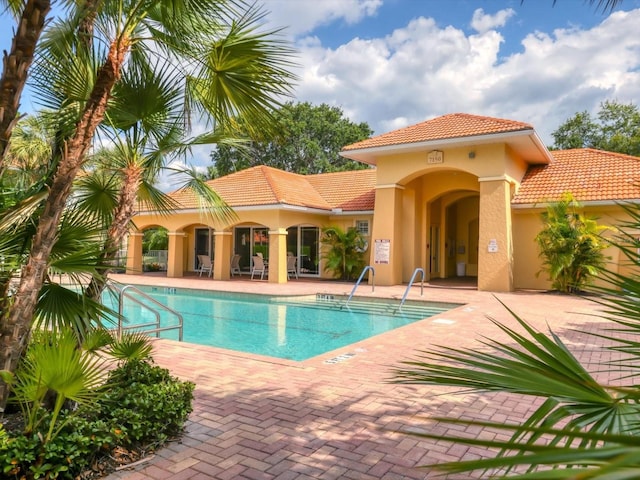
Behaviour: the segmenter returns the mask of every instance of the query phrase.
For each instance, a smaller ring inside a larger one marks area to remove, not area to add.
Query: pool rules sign
[[[375,239],[374,244],[374,264],[389,264],[390,258],[390,239]]]

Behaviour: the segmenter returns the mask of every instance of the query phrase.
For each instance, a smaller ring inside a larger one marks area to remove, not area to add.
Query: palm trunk
[[[108,266],[115,258],[122,241],[127,233],[129,228],[129,224],[135,213],[135,209],[138,189],[142,180],[142,168],[137,166],[126,170],[118,204],[112,223],[108,230],[107,236],[103,250],[101,253],[97,274],[93,276],[89,284],[85,290],[85,295],[96,301],[100,301],[102,293],[105,288],[110,267]]]
[[[14,36],[10,53],[5,52],[3,60],[3,72],[0,81],[0,172],[3,168],[3,161],[12,131],[18,120],[19,103],[33,57],[37,43],[43,30],[46,18],[51,8],[51,0],[28,0],[25,5]]]
[[[112,43],[106,62],[98,71],[97,79],[82,116],[78,122],[73,137],[68,141],[64,154],[57,167],[44,208],[37,225],[27,264],[23,268],[19,286],[14,298],[14,303],[9,309],[0,328],[0,364],[4,369],[14,372],[27,342],[40,291],[43,284],[51,251],[56,240],[58,226],[75,177],[82,165],[93,138],[96,129],[103,119],[111,92],[120,75],[122,65],[130,47],[129,41],[120,39]],[[6,385],[0,383],[0,409],[6,405],[8,390]]]

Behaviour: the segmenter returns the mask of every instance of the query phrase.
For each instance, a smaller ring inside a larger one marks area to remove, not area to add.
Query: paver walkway
[[[401,432],[406,430],[444,432],[445,426],[427,422],[426,417],[436,415],[503,421],[520,419],[531,410],[530,400],[501,394],[459,396],[440,388],[396,385],[388,383],[390,368],[411,357],[417,349],[438,345],[479,348],[479,337],[503,338],[502,333],[486,317],[491,317],[511,325],[515,323],[498,300],[503,302],[540,330],[551,328],[569,344],[573,352],[587,363],[600,360],[602,351],[595,338],[576,333],[572,329],[595,330],[602,327],[604,321],[592,315],[596,305],[589,300],[537,292],[521,292],[495,295],[470,289],[425,288],[424,297],[420,297],[420,287],[414,287],[408,298],[463,303],[459,308],[302,362],[294,362],[163,340],[156,341],[154,357],[157,363],[170,369],[174,375],[196,383],[194,408],[183,438],[158,451],[153,458],[131,470],[123,470],[109,476],[108,480],[169,479],[271,479],[284,480],[331,479],[386,480],[443,478],[440,472],[419,466],[443,461],[487,455],[482,449],[425,440]],[[175,279],[121,276],[117,279],[125,282],[278,294],[330,293],[348,294],[352,285],[329,282],[290,282],[285,286],[244,280],[227,282],[198,279]],[[368,286],[361,286],[357,295],[401,298],[405,287],[376,287],[373,294]],[[325,362],[346,353],[354,355],[337,362]],[[467,428],[469,434],[478,435],[476,431]],[[472,478],[467,475],[447,478]]]

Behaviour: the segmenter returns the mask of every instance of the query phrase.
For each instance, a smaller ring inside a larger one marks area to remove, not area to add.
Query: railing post
[[[357,288],[361,282],[365,274],[368,270],[371,270],[372,274],[372,292],[374,292],[375,284],[375,271],[373,267],[368,265],[369,266],[365,266],[357,281],[352,290],[345,305],[347,307],[354,294]]]
[[[154,330],[146,330],[145,333],[150,333],[155,332],[158,339],[161,331],[173,329],[178,329],[179,341],[183,341],[183,330],[184,320],[181,314],[146,294],[144,292],[132,285],[126,285],[122,288],[114,287],[118,289],[118,318],[117,337],[120,341],[124,328],[122,324],[124,305],[124,298],[126,296],[139,305],[154,313],[156,320]],[[147,305],[127,292],[127,290],[133,290],[145,299],[177,317],[178,321],[178,327],[163,327],[161,325],[161,317],[159,311]],[[143,326],[151,326],[154,324],[143,324]],[[139,327],[142,325],[136,325]]]
[[[424,283],[425,273],[422,268],[416,268],[413,273],[409,283],[400,303],[399,308],[400,312],[404,303],[406,299],[416,276],[419,271],[422,275],[421,280],[421,298],[423,295]]]

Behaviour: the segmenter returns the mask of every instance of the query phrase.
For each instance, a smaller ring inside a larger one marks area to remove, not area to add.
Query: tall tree
[[[356,124],[345,118],[341,109],[324,104],[314,106],[307,102],[301,103],[288,102],[276,114],[277,127],[273,135],[251,136],[244,126],[247,120],[237,119],[241,135],[251,140],[248,145],[228,144],[218,145],[211,155],[214,165],[209,170],[209,177],[221,176],[257,165],[266,165],[288,171],[305,174],[311,174],[368,168],[366,165],[340,157],[339,152],[343,146],[368,138],[373,132],[366,122]]]
[[[615,101],[606,101],[601,104],[596,120],[587,111],[579,112],[565,122],[552,133],[555,142],[553,147],[557,149],[588,148],[594,148],[637,156],[640,156],[640,110],[636,104],[622,104]]]
[[[33,60],[37,43],[44,28],[46,19],[51,9],[51,0],[29,0],[25,2],[17,0],[1,0],[0,7],[9,8],[17,17],[17,27],[14,34],[10,53],[4,52],[2,76],[0,78],[0,172],[3,168],[3,161],[8,145],[12,130],[18,120],[18,111],[22,92],[26,83],[29,69]]]
[[[223,128],[229,118],[241,114],[257,127],[270,124],[271,110],[279,105],[276,98],[289,93],[289,86],[294,77],[289,73],[291,49],[271,32],[259,30],[264,14],[260,9],[239,0],[229,1],[213,0],[161,2],[149,0],[83,2],[82,6],[54,26],[47,35],[35,75],[38,93],[45,106],[59,112],[60,118],[69,118],[68,127],[59,131],[53,174],[49,182],[41,213],[37,220],[27,263],[23,267],[19,285],[8,310],[3,312],[0,333],[1,352],[0,365],[13,372],[25,346],[40,290],[47,272],[49,259],[58,234],[58,228],[76,176],[84,164],[98,127],[103,122],[116,85],[120,82],[125,62],[152,65],[163,59],[172,64],[172,73],[166,75],[184,88],[186,101],[184,111],[207,119],[211,129]],[[0,406],[6,397],[6,390],[0,384]]]

